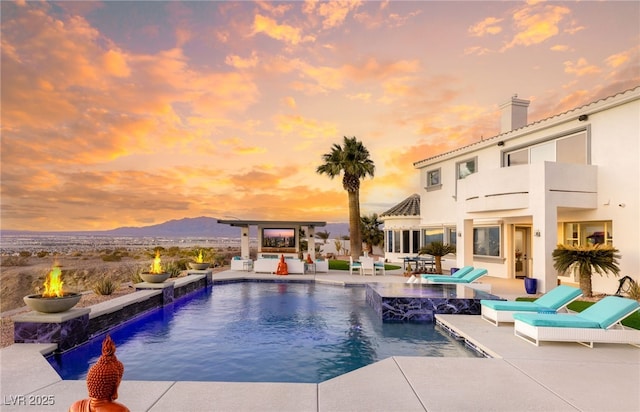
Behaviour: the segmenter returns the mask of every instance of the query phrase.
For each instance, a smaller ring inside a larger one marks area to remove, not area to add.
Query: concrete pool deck
[[[492,355],[492,359],[458,358],[393,357],[318,384],[149,381],[122,381],[118,400],[134,411],[281,411],[582,411],[640,411],[640,350],[629,345],[611,344],[597,344],[593,350],[574,343],[545,343],[536,347],[514,336],[512,325],[496,327],[473,315],[436,315],[439,319],[479,347]],[[1,377],[0,381],[1,411],[65,411],[74,401],[87,397],[86,381],[66,381],[61,379],[41,354],[53,350],[50,344],[15,344],[0,350]],[[403,283],[407,280],[399,272],[388,272],[386,276],[352,276],[340,272],[312,275],[289,275],[290,279],[315,277],[316,282],[342,284],[366,283],[371,281]],[[509,280],[486,277],[482,281],[491,284],[493,294],[509,299],[525,295],[522,280]],[[275,275],[227,271],[214,274],[215,280],[240,278],[267,279]],[[55,405],[29,405],[30,402],[53,400]]]

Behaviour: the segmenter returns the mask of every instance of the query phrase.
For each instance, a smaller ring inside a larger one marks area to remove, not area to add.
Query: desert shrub
[[[180,261],[170,261],[165,267],[165,271],[170,274],[170,277],[175,278],[173,277],[178,277],[181,273],[186,267],[186,260],[185,263],[184,261],[182,266],[181,267]]]
[[[43,258],[48,256],[49,254],[49,252],[47,251],[38,251],[36,255],[39,258]]]
[[[28,251],[20,251],[19,254],[20,257],[28,258],[28,257],[32,256],[32,252]]]
[[[122,256],[119,253],[115,252],[114,253],[102,255],[101,258],[103,261],[108,262],[118,262],[122,260]]]
[[[19,256],[4,256],[1,258],[0,265],[3,266],[7,267],[12,266],[27,266],[28,264],[27,258]]]
[[[134,284],[143,282],[143,280],[140,275],[145,269],[141,268],[143,267],[139,267],[130,273],[130,278],[132,283],[134,283]]]
[[[103,277],[94,284],[92,289],[95,294],[99,295],[110,295],[118,289],[118,284],[108,277]]]
[[[170,247],[163,253],[169,256],[180,256],[182,253],[180,248],[176,246],[171,246],[173,247]]]

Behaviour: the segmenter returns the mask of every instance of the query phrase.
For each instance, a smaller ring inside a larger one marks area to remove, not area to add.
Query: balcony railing
[[[458,182],[458,201],[464,202],[464,208],[466,212],[482,212],[531,208],[533,199],[544,199],[545,203],[552,202],[558,207],[589,208],[595,208],[597,204],[597,166],[549,162],[540,163],[486,170],[475,173]]]

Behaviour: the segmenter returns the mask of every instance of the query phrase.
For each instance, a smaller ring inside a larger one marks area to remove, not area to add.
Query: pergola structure
[[[262,253],[262,229],[267,228],[290,228],[295,229],[296,242],[295,249],[296,254],[300,251],[300,240],[298,237],[299,229],[303,227],[307,228],[308,244],[308,252],[313,260],[315,257],[315,227],[325,227],[327,222],[319,221],[277,221],[245,220],[238,219],[228,220],[224,220],[218,219],[217,222],[219,223],[241,228],[241,257],[244,259],[250,259],[249,234],[249,230],[250,226],[258,226],[258,254]]]

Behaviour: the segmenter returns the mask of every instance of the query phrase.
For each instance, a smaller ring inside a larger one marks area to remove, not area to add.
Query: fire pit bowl
[[[58,313],[67,311],[76,305],[81,300],[81,294],[77,293],[66,293],[61,297],[45,297],[40,294],[34,294],[26,296],[23,299],[26,305],[33,310],[42,313]]]
[[[211,263],[205,263],[189,262],[189,267],[193,270],[205,270],[209,268],[210,264]]]
[[[151,283],[162,283],[170,277],[170,273],[165,272],[157,274],[153,273],[145,272],[144,273],[140,273],[140,277],[146,282]]]

